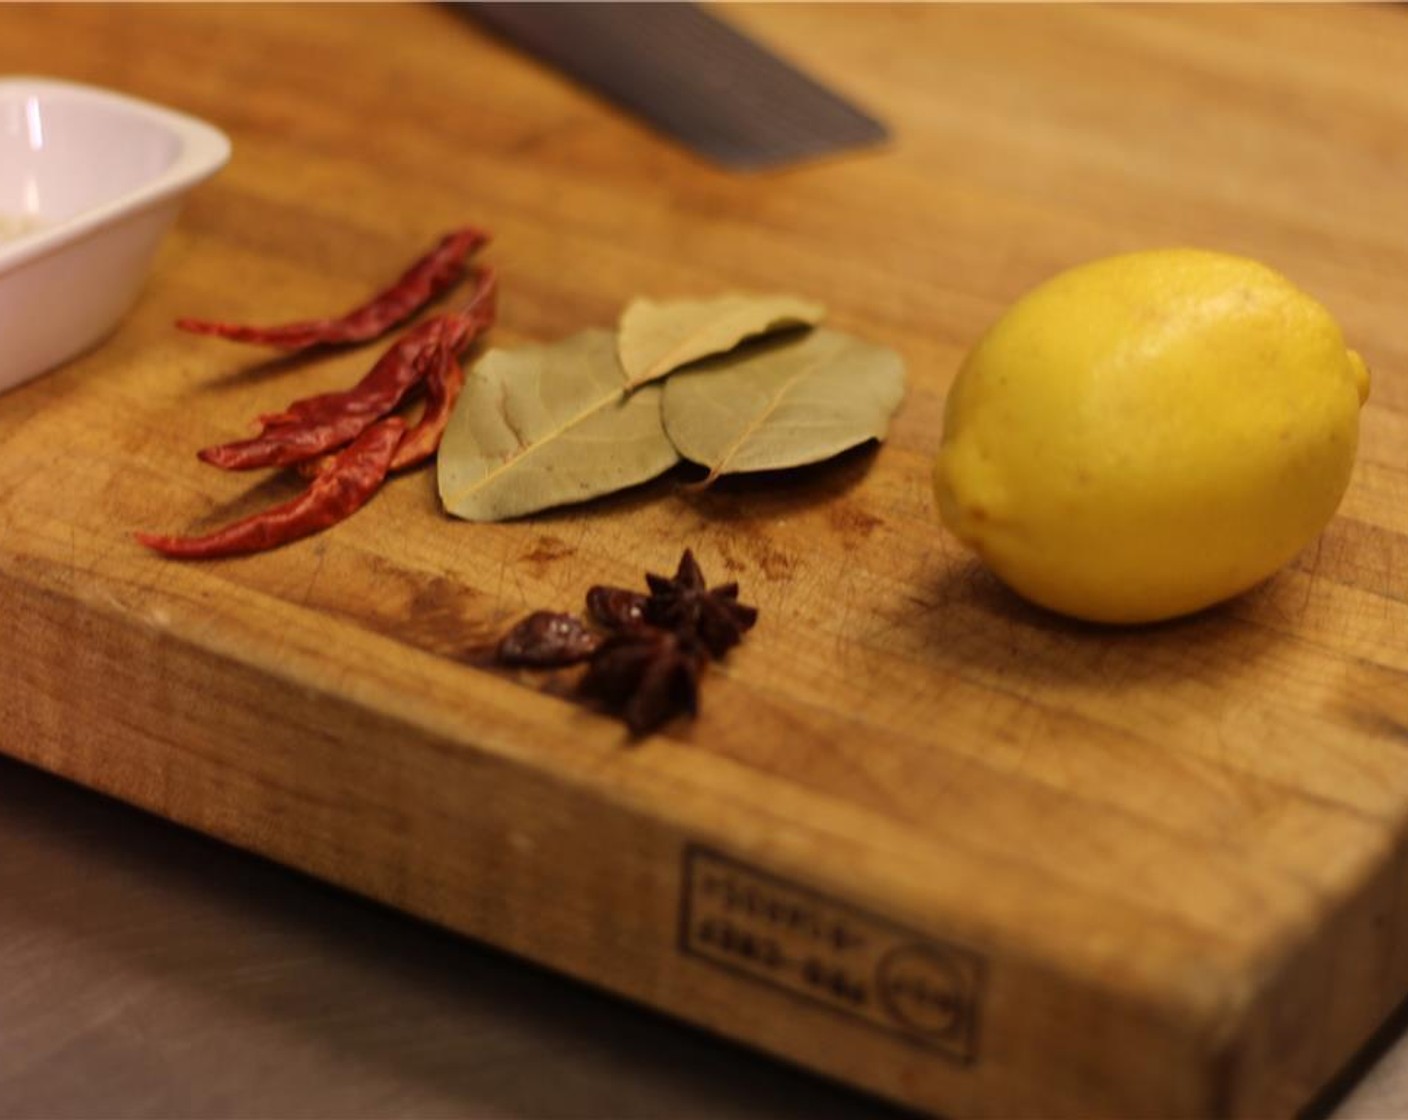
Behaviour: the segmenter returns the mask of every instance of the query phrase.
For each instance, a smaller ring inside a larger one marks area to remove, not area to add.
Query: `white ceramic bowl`
[[[218,170],[228,159],[231,145],[222,132],[192,117],[106,90],[47,79],[21,77],[0,79],[0,392],[51,368],[95,344],[113,329],[135,300],[153,256],[189,189]]]

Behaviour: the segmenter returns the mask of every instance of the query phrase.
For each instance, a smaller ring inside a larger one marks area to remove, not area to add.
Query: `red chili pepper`
[[[328,470],[318,477],[304,493],[284,504],[246,518],[205,536],[179,537],[137,533],[136,538],[142,544],[169,557],[192,559],[212,558],[270,549],[312,534],[348,518],[371,498],[384,480],[406,427],[403,420],[393,417],[374,424],[336,457]]]
[[[428,320],[405,334],[357,385],[348,390],[318,395],[293,402],[282,412],[263,415],[259,419],[267,432],[273,426],[304,422],[318,422],[347,414],[370,412],[384,414],[396,405],[425,371],[414,368],[415,360],[442,340],[461,353],[477,335],[492,325],[496,312],[497,277],[492,267],[477,269],[475,289],[464,307]]]
[[[266,434],[255,438],[199,450],[196,454],[201,460],[226,470],[247,470],[294,465],[341,446],[356,438],[380,418],[376,413],[346,415],[317,425],[287,425],[270,429]]]
[[[262,435],[198,451],[199,458],[223,469],[240,470],[286,466],[308,461],[354,438],[378,418],[389,413],[438,365],[440,352],[449,351],[457,365],[458,356],[493,319],[496,282],[492,269],[479,270],[476,291],[465,308],[426,320],[394,343],[358,385],[349,390],[294,401],[284,412],[262,416]]]
[[[381,416],[395,407],[409,390],[419,383],[424,373],[421,365],[426,354],[439,344],[447,328],[447,316],[436,316],[411,329],[390,347],[359,382],[351,388],[296,400],[280,412],[261,415],[258,420],[266,434],[281,428],[322,423],[348,416],[362,415]]]
[[[369,341],[406,320],[459,278],[465,258],[488,240],[487,234],[471,227],[448,233],[431,251],[419,259],[395,282],[363,304],[338,317],[308,320],[266,327],[235,324],[191,318],[180,318],[175,325],[184,330],[239,342],[265,345],[291,352],[320,344],[349,344]]]
[[[438,349],[436,359],[425,379],[427,398],[425,409],[416,425],[405,433],[390,466],[390,471],[399,471],[418,465],[433,456],[437,450],[456,401],[465,384],[465,375],[457,354],[448,348]],[[325,454],[296,463],[298,473],[309,479],[319,477],[334,465],[335,455]]]
[[[457,353],[448,347],[442,346],[435,350],[425,381],[427,396],[425,409],[416,425],[405,433],[393,459],[390,470],[397,471],[417,465],[432,456],[436,451],[454,405],[465,383],[465,376]],[[309,479],[318,477],[330,469],[335,460],[332,454],[323,454],[296,463],[298,473]]]
[[[391,463],[391,471],[401,470],[421,463],[435,454],[457,399],[465,384],[465,375],[458,352],[446,346],[439,349],[426,377],[427,397],[424,412],[416,425],[405,434]]]
[[[357,396],[345,394],[349,403],[337,409],[326,408],[323,419],[269,417],[264,420],[264,432],[256,437],[202,449],[196,453],[201,460],[226,470],[245,470],[292,465],[315,457],[348,442],[396,407],[402,398],[423,379],[425,368],[437,346],[440,333],[438,321],[432,320],[395,343],[367,377],[380,377],[373,391]]]

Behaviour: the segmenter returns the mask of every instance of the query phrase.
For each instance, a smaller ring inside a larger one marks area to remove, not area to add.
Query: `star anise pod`
[[[606,586],[592,586],[587,595],[587,611],[597,631],[575,615],[539,610],[520,621],[498,644],[495,655],[500,664],[537,668],[556,668],[587,660],[588,666],[577,689],[624,719],[634,737],[645,735],[676,716],[697,714],[699,683],[710,657],[722,658],[756,622],[757,609],[739,602],[736,582],[710,589],[691,551],[685,550],[673,578],[647,573],[650,594]]]
[[[697,712],[699,677],[708,661],[703,651],[691,638],[650,626],[634,628],[608,636],[591,656],[589,666],[579,685],[580,692],[603,702],[622,716],[633,736],[643,736],[679,714],[693,715]]]
[[[636,628],[644,623],[644,614],[647,597],[641,593],[621,588],[599,585],[589,588],[586,598],[587,609],[593,620],[609,630],[622,630]]]
[[[742,635],[756,623],[757,608],[738,602],[738,584],[733,582],[709,589],[691,550],[685,549],[673,579],[647,572],[646,577],[651,593],[644,606],[644,619],[651,624],[679,634],[697,638],[714,658],[720,658],[741,641]]]
[[[562,667],[586,660],[600,644],[601,638],[587,628],[580,619],[572,615],[547,611],[538,611],[529,615],[512,628],[499,643],[496,653],[499,662],[506,665],[539,668]]]

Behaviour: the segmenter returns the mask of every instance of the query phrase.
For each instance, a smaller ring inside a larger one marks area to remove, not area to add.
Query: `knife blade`
[[[885,141],[888,133],[880,121],[730,26],[690,3],[533,3],[489,2],[466,4],[462,10],[505,39],[593,89],[705,157],[733,170],[758,171]]]

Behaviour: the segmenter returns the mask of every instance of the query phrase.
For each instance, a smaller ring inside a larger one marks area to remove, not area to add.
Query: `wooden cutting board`
[[[233,163],[193,197],[133,314],[99,350],[0,400],[0,748],[18,758],[765,1050],[912,1105],[957,1116],[1277,1116],[1298,1109],[1408,990],[1408,415],[1408,91],[1408,17],[1388,8],[728,8],[725,14],[888,119],[896,141],[879,153],[748,179],[708,168],[441,7],[36,7],[0,14],[0,66],[112,85],[212,119],[234,138]],[[442,517],[429,472],[397,479],[352,521],[310,541],[252,558],[184,566],[143,552],[131,531],[203,529],[293,493],[289,479],[224,475],[195,461],[196,447],[245,434],[252,416],[359,376],[369,351],[298,364],[171,329],[178,313],[274,321],[333,310],[362,298],[443,230],[468,220],[491,228],[504,291],[498,343],[548,339],[611,322],[629,297],[780,288],[826,301],[834,323],[902,351],[911,380],[888,444],[800,474],[685,493],[674,476],[613,499],[512,524],[475,526]],[[928,482],[945,392],[964,351],[1007,302],[1059,268],[1112,251],[1196,243],[1262,257],[1326,301],[1377,373],[1356,475],[1337,519],[1285,572],[1233,604],[1166,626],[1119,631],[1074,625],[1022,605],[937,527]],[[538,680],[475,669],[462,655],[530,607],[576,608],[587,586],[669,569],[688,544],[714,579],[738,579],[762,621],[706,686],[700,719],[629,747],[621,730]]]

